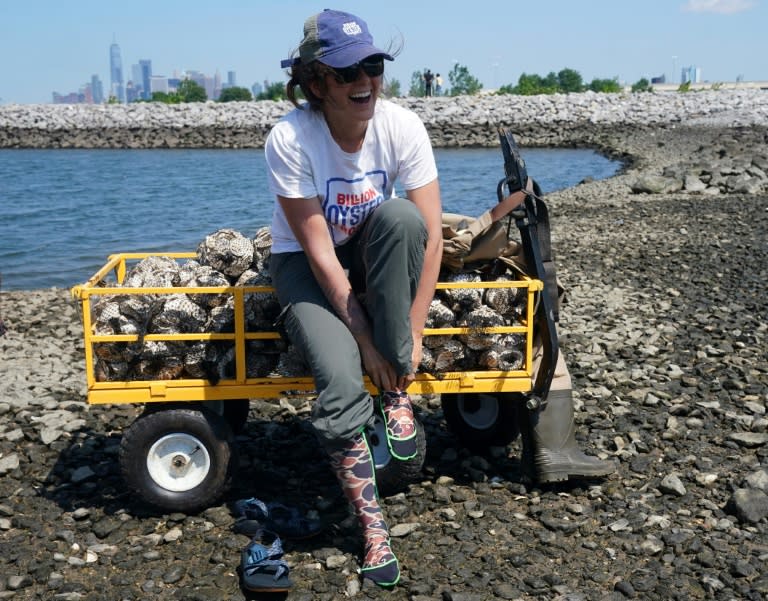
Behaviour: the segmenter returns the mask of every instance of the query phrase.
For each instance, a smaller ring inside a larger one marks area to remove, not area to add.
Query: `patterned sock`
[[[398,560],[392,551],[386,525],[382,522],[384,533],[377,533],[374,529],[370,528],[366,531],[365,558],[361,568],[363,576],[382,586],[394,586],[399,581],[400,573]]]
[[[409,396],[404,392],[400,393],[391,391],[387,391],[379,396],[379,404],[385,420],[387,441],[392,456],[403,461],[411,459],[417,455],[416,424]]]
[[[400,578],[399,563],[390,546],[389,533],[377,497],[374,471],[367,442],[363,434],[359,434],[344,447],[329,454],[331,466],[337,477],[348,500],[352,506],[363,529],[365,541],[365,556],[362,566],[363,576],[382,586],[394,586]]]

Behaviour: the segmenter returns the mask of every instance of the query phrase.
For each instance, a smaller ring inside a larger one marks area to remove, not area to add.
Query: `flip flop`
[[[288,576],[289,572],[288,564],[282,559],[283,551],[280,538],[274,535],[274,539],[269,548],[254,540],[241,551],[241,565],[242,587],[250,592],[287,592],[293,584]],[[260,535],[266,534],[263,530]]]
[[[257,498],[251,498],[238,501],[234,504],[234,512],[236,520],[232,527],[234,532],[254,537],[260,530],[267,529],[286,539],[298,540],[309,538],[322,532],[323,526],[321,520],[305,518],[298,509],[275,502],[265,503]]]

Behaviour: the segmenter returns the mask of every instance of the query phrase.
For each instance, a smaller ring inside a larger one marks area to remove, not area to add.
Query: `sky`
[[[224,82],[228,71],[235,71],[237,85],[250,88],[254,82],[281,82],[287,79],[278,64],[300,44],[304,19],[328,7],[355,13],[367,22],[378,47],[400,46],[395,62],[387,64],[387,78],[399,80],[402,92],[407,92],[414,72],[429,68],[449,83],[448,75],[455,65],[462,65],[488,89],[516,83],[522,73],[543,75],[566,68],[578,71],[586,83],[595,78],[614,79],[627,84],[665,74],[668,82],[679,83],[681,67],[698,66],[705,82],[768,81],[768,0],[479,0],[462,1],[396,0],[365,2],[286,0],[131,0],[123,3],[103,0],[0,0],[0,103],[51,103],[53,91],[63,94],[77,91],[97,73],[109,91],[109,47],[115,41],[120,46],[125,79],[131,79],[131,66],[141,59],[151,59],[153,75],[174,76],[191,69],[213,76],[218,69]]]

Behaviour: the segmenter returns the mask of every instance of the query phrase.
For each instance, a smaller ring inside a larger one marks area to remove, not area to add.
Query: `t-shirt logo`
[[[358,179],[331,178],[327,181],[326,194],[323,204],[324,215],[331,228],[332,236],[336,244],[340,244],[353,235],[364,222],[371,212],[383,202],[387,176],[384,171],[373,171]]]

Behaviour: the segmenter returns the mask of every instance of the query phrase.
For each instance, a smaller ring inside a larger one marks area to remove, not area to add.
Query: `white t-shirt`
[[[437,170],[431,145],[424,124],[414,112],[378,98],[374,115],[369,123],[361,150],[352,154],[343,151],[333,139],[322,112],[306,108],[293,110],[278,122],[269,133],[265,146],[270,192],[288,198],[309,198],[319,197],[333,242],[337,246],[347,241],[377,206],[393,196],[395,179],[407,191],[427,184],[437,178]],[[301,251],[301,247],[288,224],[280,203],[276,201],[271,228],[273,253]]]

